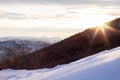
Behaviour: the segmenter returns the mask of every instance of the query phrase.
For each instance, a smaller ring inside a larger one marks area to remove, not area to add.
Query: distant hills
[[[39,50],[44,47],[46,47],[50,45],[50,43],[47,43],[43,41],[35,41],[21,40],[12,40],[10,41],[1,41],[0,44],[0,64],[2,62],[6,63],[6,62],[14,57],[22,56],[28,54],[29,54],[35,51]]]
[[[16,58],[13,57],[12,61],[10,60],[6,63],[1,63],[0,67],[3,68],[21,69],[34,69],[45,68],[49,68],[53,67],[57,65],[66,64],[79,59],[95,54],[102,51],[107,50],[120,46],[120,36],[119,23],[120,19],[119,18],[112,21],[108,22],[103,26],[99,26],[92,28],[87,29],[84,31],[74,35],[70,37],[59,42],[49,46],[37,51],[33,52],[33,53],[22,56],[20,56]]]
[[[0,64],[2,63],[6,63],[6,65],[8,61],[11,60],[16,57],[21,56],[32,53],[45,47],[49,46],[54,43],[56,43],[62,40],[64,38],[56,37],[37,37],[39,38],[33,37],[15,37],[9,36],[11,37],[0,37]]]
[[[0,37],[0,41],[9,41],[18,40],[22,40],[35,41],[43,41],[51,44],[56,43],[64,39],[60,37],[44,37],[46,36],[38,37],[18,37],[14,36],[10,36],[8,37]]]

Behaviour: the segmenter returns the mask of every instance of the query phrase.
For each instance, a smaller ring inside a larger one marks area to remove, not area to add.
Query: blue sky
[[[0,37],[9,36],[26,36],[35,37],[46,36],[51,37],[55,36],[62,37],[67,37],[76,33],[80,32],[89,27],[94,27],[92,26],[100,25],[109,20],[116,18],[120,16],[120,1],[118,0],[0,0]]]

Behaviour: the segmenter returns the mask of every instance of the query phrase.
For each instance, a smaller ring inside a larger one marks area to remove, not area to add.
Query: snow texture
[[[51,69],[46,69],[30,70],[14,70],[8,69],[0,71],[0,80],[120,80],[120,47],[110,50],[106,51],[108,50],[99,53],[82,59],[71,63],[69,64],[59,65]]]

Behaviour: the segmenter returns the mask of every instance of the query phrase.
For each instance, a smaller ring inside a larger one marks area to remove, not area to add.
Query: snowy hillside
[[[10,69],[0,71],[0,80],[120,80],[120,47],[107,51],[102,52],[77,61],[73,62],[69,64],[58,66],[55,67],[51,69],[28,70],[8,70]]]

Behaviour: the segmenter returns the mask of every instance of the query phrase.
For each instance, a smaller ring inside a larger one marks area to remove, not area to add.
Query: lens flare
[[[106,44],[106,46],[109,46],[109,40],[107,36],[106,29],[107,29],[105,25],[101,26],[98,26],[94,33],[92,40],[91,45],[93,44],[96,38],[100,33],[102,35],[101,39],[102,37],[103,39]]]

